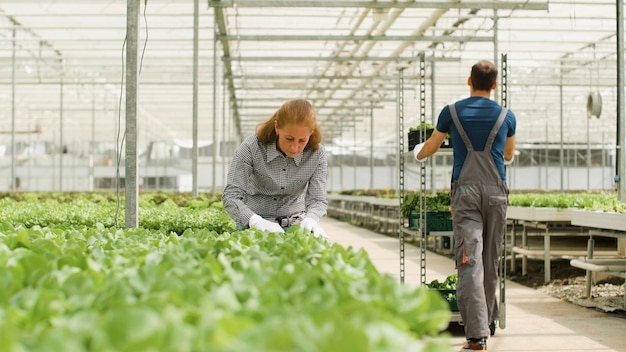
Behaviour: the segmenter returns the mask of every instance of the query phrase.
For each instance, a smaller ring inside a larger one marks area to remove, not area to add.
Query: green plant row
[[[0,200],[0,210],[6,215],[0,225],[0,352],[37,351],[288,351],[440,351],[449,347],[449,340],[439,333],[447,326],[450,316],[448,305],[440,295],[425,288],[399,284],[395,278],[378,272],[365,251],[347,248],[312,237],[295,225],[284,234],[270,234],[253,230],[223,231],[221,221],[226,214],[217,202],[209,207],[180,206],[169,199],[158,202],[141,202],[142,228],[124,229],[105,224],[113,207],[110,201],[91,202],[77,195],[75,200],[18,201],[8,198]],[[179,217],[180,234],[172,230],[173,217]],[[212,214],[211,219],[203,219],[199,214]],[[18,219],[26,219],[29,223],[18,223]],[[184,213],[194,214],[185,219]]]
[[[435,194],[425,194],[425,210],[428,212],[450,212],[450,192],[438,192]],[[408,218],[412,211],[420,211],[420,192],[410,192],[405,194],[401,208],[401,210],[403,217]]]
[[[335,193],[342,195],[359,196],[369,196],[379,198],[399,198],[399,194],[394,190],[389,188],[383,189],[367,189],[347,190],[343,190]]]
[[[618,200],[616,193],[592,193],[586,192],[564,193],[549,192],[545,193],[534,192],[526,193],[516,193],[512,192],[509,196],[509,206],[532,207],[536,207],[571,208],[598,211],[622,213],[626,213],[626,203]],[[426,200],[426,211],[432,212],[443,211],[449,211],[450,201],[450,194],[447,192],[439,192],[434,195],[428,194],[425,196]],[[408,218],[412,210],[419,211],[420,201],[420,192],[406,192],[401,209],[403,216]]]
[[[21,224],[28,228],[36,226],[45,227],[92,227],[100,223],[105,227],[123,227],[125,216],[124,200],[118,203],[115,198],[109,195],[85,193],[74,194],[72,198],[61,195],[37,193],[32,194],[24,193],[19,198],[5,197],[0,199],[0,209],[3,221],[12,223],[16,225]],[[147,229],[169,231],[181,234],[188,229],[206,229],[215,231],[219,233],[234,230],[236,224],[225,212],[219,198],[210,196],[193,197],[189,195],[174,194],[171,200],[165,193],[147,193],[140,195],[138,216],[139,222],[139,227]]]
[[[626,213],[626,203],[618,200],[616,193],[591,193],[582,192],[578,193],[511,193],[509,196],[509,206],[532,207],[549,207],[565,209],[566,208],[571,208],[588,210],[609,212]]]
[[[26,229],[0,224],[0,264],[4,268],[0,280],[0,329],[1,351],[328,351],[435,351],[446,344],[435,337],[446,325],[449,317],[442,299],[423,287],[415,289],[397,283],[395,279],[378,273],[364,252],[328,245],[293,228],[287,234],[269,234],[248,230],[220,234],[204,230],[189,230],[181,236],[161,231],[107,229],[101,226],[86,230]]]
[[[53,201],[59,203],[69,203],[74,202],[79,199],[93,203],[116,203],[119,199],[120,203],[124,203],[125,197],[124,193],[106,192],[4,192],[0,192],[0,199],[11,199],[20,202],[24,201],[29,202],[40,202]],[[158,205],[166,201],[174,203],[182,207],[194,207],[207,206],[221,201],[221,194],[201,193],[193,197],[190,193],[176,192],[169,192],[155,191],[153,192],[142,192],[139,196],[140,205]]]

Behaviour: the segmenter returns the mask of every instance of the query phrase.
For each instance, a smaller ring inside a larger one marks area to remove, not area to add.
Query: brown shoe
[[[476,350],[487,350],[487,345],[486,338],[482,337],[484,338],[471,338],[467,340],[465,345],[462,347],[461,351]]]

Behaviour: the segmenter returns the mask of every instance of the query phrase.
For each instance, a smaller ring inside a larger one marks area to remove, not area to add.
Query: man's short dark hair
[[[495,65],[491,62],[487,60],[482,60],[472,66],[471,73],[471,77],[472,85],[475,90],[491,91],[494,83],[496,82],[498,71]]]

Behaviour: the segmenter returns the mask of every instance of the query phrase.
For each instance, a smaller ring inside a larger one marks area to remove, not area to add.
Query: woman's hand
[[[258,215],[255,214],[250,218],[249,223],[249,227],[257,229],[261,231],[275,232],[279,232],[284,233],[284,229],[277,223],[264,219]]]
[[[321,237],[326,239],[328,238],[324,230],[319,226],[318,222],[311,218],[307,217],[305,217],[300,224],[300,226],[306,230],[310,231],[315,237]]]

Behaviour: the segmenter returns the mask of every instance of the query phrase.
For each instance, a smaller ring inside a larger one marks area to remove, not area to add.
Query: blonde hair
[[[317,114],[316,110],[310,102],[304,99],[294,99],[286,102],[267,120],[259,124],[256,129],[256,134],[259,140],[264,144],[268,144],[276,141],[277,137],[275,125],[281,128],[293,125],[309,127],[311,135],[305,149],[317,150],[322,139],[321,132],[317,123]]]

